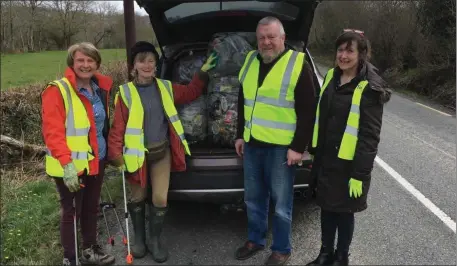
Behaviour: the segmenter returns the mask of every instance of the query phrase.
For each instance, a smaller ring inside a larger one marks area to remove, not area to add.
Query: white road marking
[[[403,188],[413,195],[416,198],[428,209],[434,214],[448,227],[456,234],[456,222],[454,221],[445,213],[435,205],[418,190],[391,167],[376,155],[375,161],[388,173],[398,182],[403,186]]]
[[[415,103],[424,107],[437,112],[447,116],[452,116],[452,115],[441,111],[437,110],[426,105],[422,104],[418,102]]]

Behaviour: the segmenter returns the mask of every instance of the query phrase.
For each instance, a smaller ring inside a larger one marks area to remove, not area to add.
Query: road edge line
[[[380,158],[376,155],[375,162],[380,166],[388,173],[406,190],[411,194],[418,200],[428,209],[434,214],[449,228],[456,234],[456,222],[451,218],[432,202],[427,198],[418,190],[410,183],[391,167],[385,162]]]
[[[452,116],[451,114],[441,111],[426,105],[418,102],[414,102],[417,104],[424,107],[439,113],[446,116],[450,116],[448,117]]]

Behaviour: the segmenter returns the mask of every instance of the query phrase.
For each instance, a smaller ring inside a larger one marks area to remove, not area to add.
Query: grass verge
[[[59,197],[55,184],[52,180],[33,170],[26,170],[18,168],[12,170],[2,171],[1,182],[1,257],[0,261],[1,265],[57,265],[62,262],[63,250],[60,243],[59,225],[60,217],[60,210]],[[106,174],[109,178],[105,179],[104,186],[109,189],[110,194],[115,203],[122,199],[122,181],[119,174],[116,174],[114,168],[109,167]],[[101,195],[104,201],[110,200],[104,187]],[[105,230],[102,216],[97,225],[101,230]],[[104,238],[98,241],[103,244]],[[123,206],[117,207],[123,209]]]
[[[53,182],[45,177],[38,174],[33,171],[16,168],[17,169],[2,172],[1,180],[2,184],[1,189],[1,229],[2,235],[1,240],[2,254],[1,265],[39,265],[50,264],[54,265],[61,262],[61,251],[58,234],[59,230],[59,208],[58,197]]]

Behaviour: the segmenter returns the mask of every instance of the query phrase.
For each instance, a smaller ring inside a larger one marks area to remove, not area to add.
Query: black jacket
[[[390,98],[391,93],[386,83],[377,73],[377,69],[369,63],[365,63],[361,68],[357,76],[347,84],[339,86],[341,71],[338,67],[335,68],[334,75],[324,92],[320,104],[320,111],[318,141],[317,148],[310,151],[315,155],[312,172],[315,182],[318,203],[323,209],[340,212],[358,212],[367,208],[367,194],[369,189],[374,161],[377,154],[382,122],[383,106]],[[351,105],[354,90],[361,80],[367,80],[368,84],[363,93],[360,108],[359,132],[355,155],[352,161],[345,160],[338,158],[338,152],[345,129]],[[349,197],[349,189],[348,184],[350,177],[363,182],[363,195],[356,199]]]

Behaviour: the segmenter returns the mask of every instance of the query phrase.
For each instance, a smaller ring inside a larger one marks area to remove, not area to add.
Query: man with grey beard
[[[258,49],[248,53],[239,74],[241,86],[238,101],[238,129],[235,147],[238,155],[243,158],[244,170],[245,203],[247,208],[248,224],[248,238],[245,244],[237,249],[235,256],[240,260],[248,259],[259,251],[265,248],[268,228],[268,210],[271,198],[274,207],[272,252],[265,265],[284,265],[291,256],[291,228],[293,201],[293,189],[296,165],[301,164],[302,156],[312,136],[315,111],[315,89],[313,81],[313,73],[304,53],[285,48],[285,33],[282,23],[275,17],[265,17],[259,21],[256,32]]]

